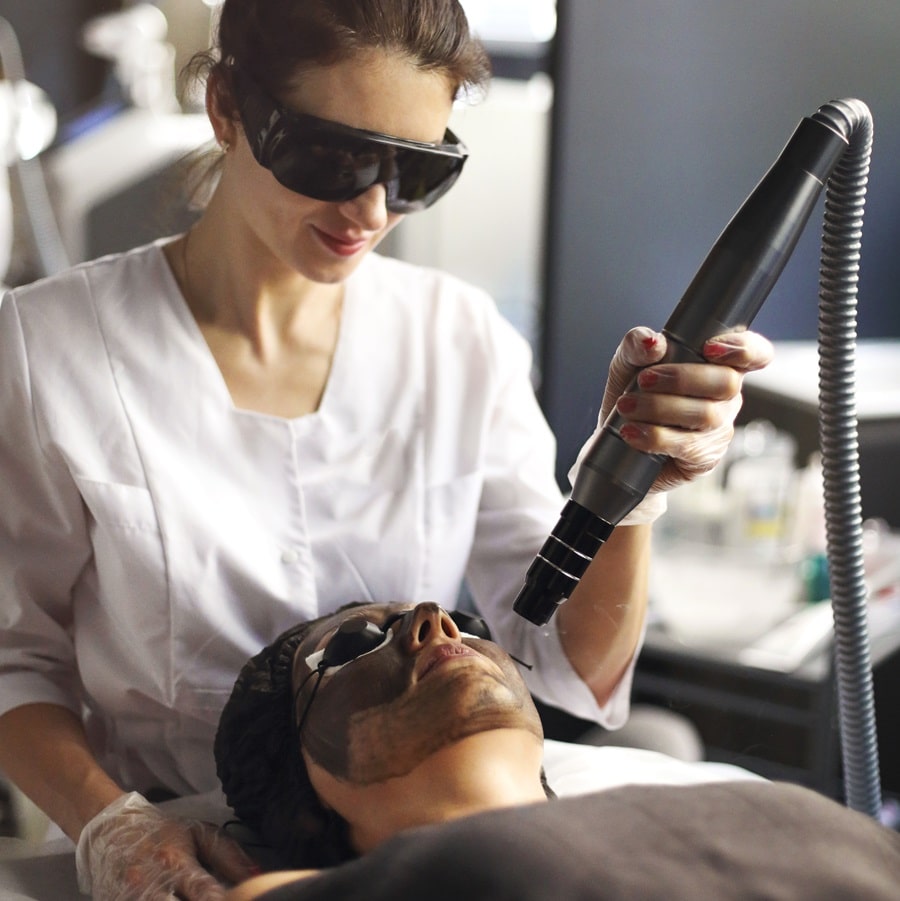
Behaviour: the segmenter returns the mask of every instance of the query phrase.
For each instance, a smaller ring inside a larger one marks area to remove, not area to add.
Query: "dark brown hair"
[[[242,67],[268,93],[278,98],[304,69],[333,64],[351,58],[362,50],[379,49],[403,55],[421,69],[446,74],[454,96],[482,92],[490,77],[490,62],[482,44],[470,32],[465,14],[458,0],[225,0],[218,15],[217,37],[212,47],[193,56],[182,71],[182,82],[207,81],[221,110],[236,115],[230,76],[231,65]],[[194,157],[189,163],[186,175],[194,205],[202,206],[205,193],[223,158],[218,151]]]
[[[489,64],[483,46],[470,34],[467,21],[458,0],[226,0],[220,11],[214,65],[231,62],[245,69],[263,88],[276,95],[304,68],[338,63],[365,49],[379,49],[401,54],[424,70],[445,72],[455,91],[484,84],[489,75]]]

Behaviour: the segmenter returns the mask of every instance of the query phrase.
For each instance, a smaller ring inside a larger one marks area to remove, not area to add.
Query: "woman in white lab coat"
[[[103,898],[218,897],[219,887],[196,859],[227,881],[248,875],[248,862],[210,830],[162,817],[148,800],[215,789],[211,745],[218,717],[242,662],[289,625],[353,601],[433,600],[452,607],[464,578],[502,646],[534,667],[526,678],[540,697],[615,729],[627,716],[630,675],[644,620],[649,529],[665,489],[713,466],[728,445],[743,373],[769,361],[769,343],[752,333],[724,336],[706,346],[712,366],[661,365],[642,374],[643,393],[617,400],[631,444],[671,456],[654,492],[613,535],[552,623],[539,630],[510,609],[526,569],[558,516],[563,501],[553,479],[555,444],[531,392],[529,350],[482,292],[455,279],[369,253],[402,216],[434,202],[459,174],[466,151],[446,126],[455,95],[485,80],[488,66],[456,0],[227,0],[222,9],[219,53],[207,58],[208,110],[222,156],[220,178],[203,216],[187,234],[95,262],[11,293],[0,304],[0,628],[0,767],[76,841],[82,887]],[[610,410],[637,368],[661,360],[665,338],[641,328],[626,336],[613,362],[602,411]]]

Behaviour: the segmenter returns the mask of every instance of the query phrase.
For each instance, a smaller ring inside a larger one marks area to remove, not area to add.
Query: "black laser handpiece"
[[[799,238],[824,185],[849,143],[830,117],[821,114],[825,106],[817,114],[802,120],[781,154],[722,232],[662,330],[668,342],[666,361],[703,361],[702,348],[709,338],[750,324],[780,275]],[[666,458],[644,453],[631,449],[617,433],[623,420],[614,412],[605,422],[582,460],[571,494],[554,529],[529,568],[523,586],[513,605],[516,612],[539,626],[549,621],[558,606],[571,594],[591,560],[619,522],[646,496]]]

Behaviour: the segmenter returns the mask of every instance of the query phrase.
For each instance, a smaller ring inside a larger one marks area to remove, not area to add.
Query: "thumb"
[[[218,828],[208,823],[196,822],[191,825],[199,856],[208,869],[232,884],[236,884],[260,873],[260,867],[243,849],[237,842]]]

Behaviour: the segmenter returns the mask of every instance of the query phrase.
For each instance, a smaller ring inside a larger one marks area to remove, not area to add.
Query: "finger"
[[[716,366],[700,363],[682,363],[680,364],[661,364],[642,371],[637,375],[637,384],[641,392],[664,395],[675,395],[721,401],[729,400],[740,392],[742,384],[742,373],[727,365]]]
[[[198,866],[184,868],[170,874],[170,880],[173,887],[173,894],[184,901],[224,901],[226,893],[225,887],[213,876]]]
[[[756,371],[765,368],[774,358],[774,348],[770,341],[756,332],[743,331],[729,333],[711,338],[704,344],[703,356],[710,362],[727,365],[744,372]]]
[[[672,473],[676,472],[681,476],[677,481],[682,481],[687,477],[707,472],[715,467],[726,450],[733,435],[733,426],[726,422],[717,429],[706,432],[694,432],[684,429],[638,423],[629,423],[621,427],[620,433],[625,441],[635,449],[647,453],[657,454],[668,459],[666,466]]]
[[[216,827],[206,823],[199,822],[192,825],[192,830],[197,847],[199,858],[214,872],[232,884],[236,884],[260,873],[260,867],[243,849],[236,841]]]
[[[639,430],[644,442],[655,444],[652,448],[643,446],[639,449],[670,455],[669,447],[672,443],[668,436],[676,432],[706,433],[720,428],[727,423],[727,411],[720,405],[688,398],[668,397],[661,404],[659,398],[649,397],[642,398],[638,395],[629,395],[622,399],[617,406],[617,410],[623,409],[630,412],[621,414],[627,419],[627,426],[635,427],[627,434],[636,435],[635,429]],[[656,446],[663,441],[667,444],[665,448]],[[633,409],[632,402],[636,405]]]
[[[714,403],[682,397],[670,397],[660,398],[648,395],[627,395],[618,405],[629,411],[622,416],[628,420],[619,430],[623,438],[637,450],[679,458],[703,453],[704,445],[708,445],[712,456],[719,454],[723,441],[730,441],[734,421],[743,401],[740,394],[727,401]],[[632,410],[629,401],[633,398],[638,406]]]
[[[615,355],[624,363],[635,368],[640,368],[657,363],[664,357],[667,346],[665,336],[660,333],[646,327],[637,327],[632,329],[625,335]]]

